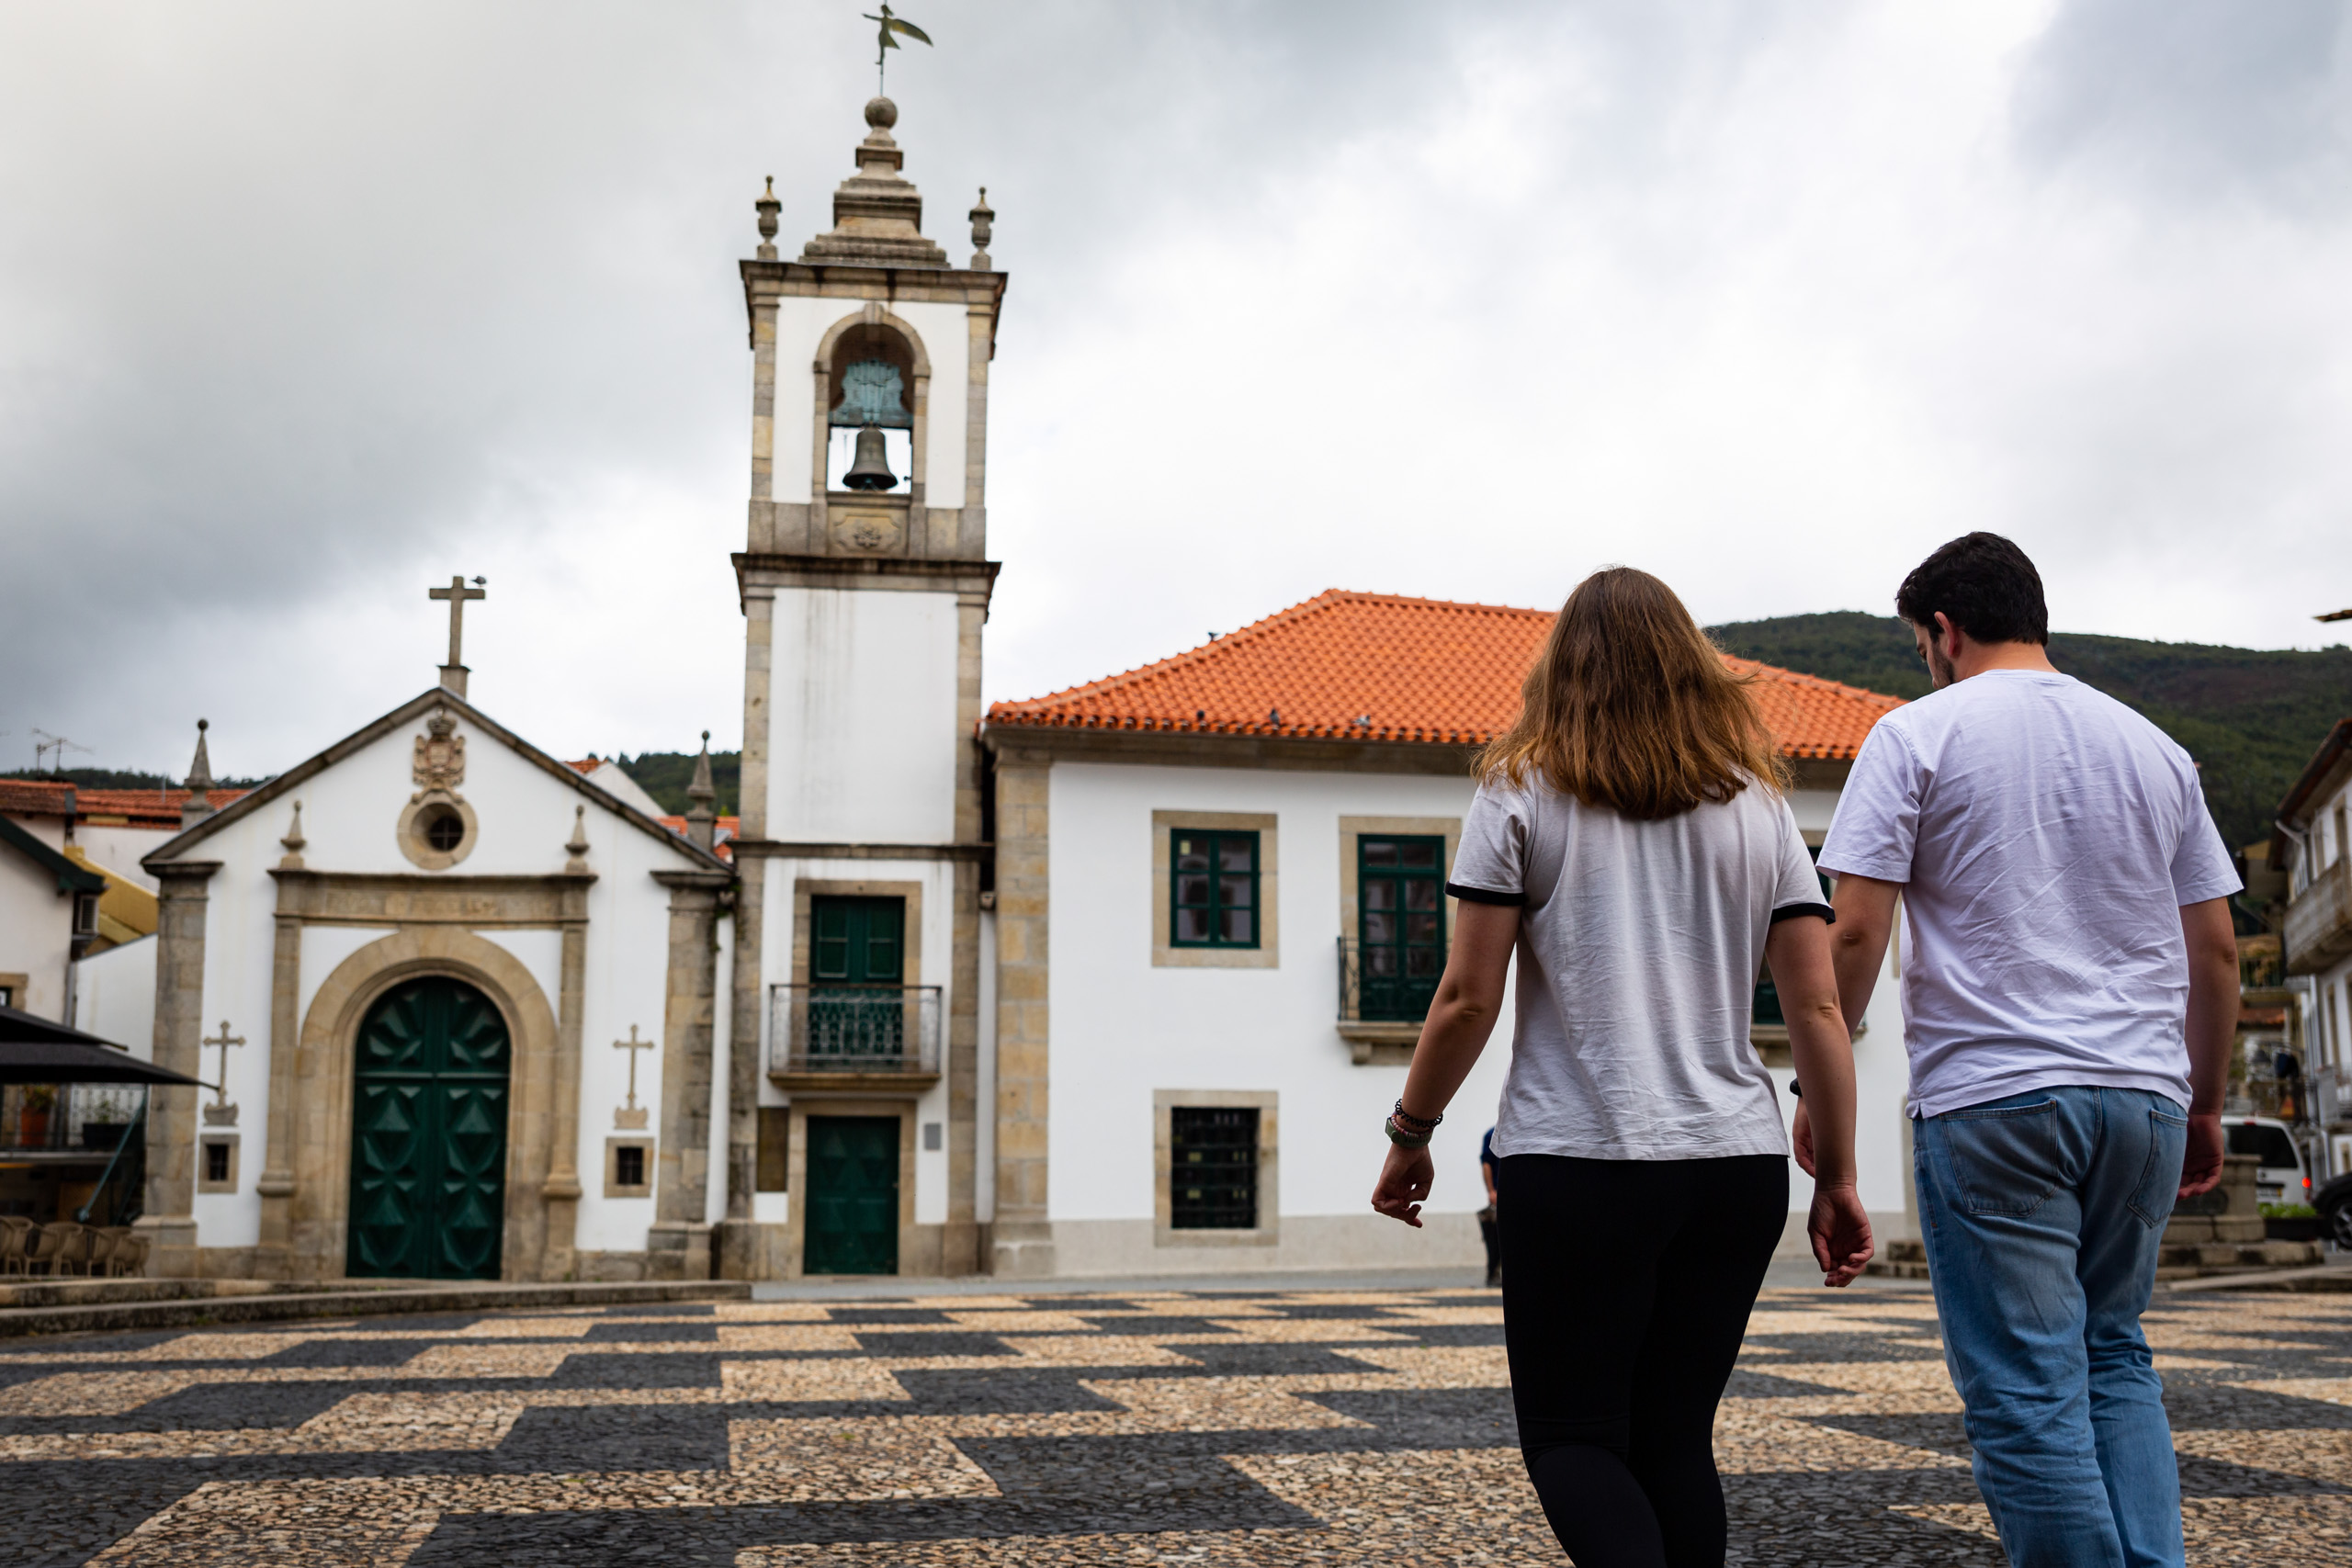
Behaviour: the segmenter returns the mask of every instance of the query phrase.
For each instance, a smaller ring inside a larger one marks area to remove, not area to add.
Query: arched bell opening
[[[914,444],[919,402],[920,353],[905,336],[888,323],[862,322],[843,332],[831,346],[826,400],[826,488],[830,491],[905,493],[914,478]]]

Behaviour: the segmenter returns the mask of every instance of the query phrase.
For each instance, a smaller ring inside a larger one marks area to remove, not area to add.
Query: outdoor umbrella
[[[198,1080],[131,1057],[124,1048],[72,1028],[6,1007],[0,1007],[0,1084],[105,1083],[201,1086]]]

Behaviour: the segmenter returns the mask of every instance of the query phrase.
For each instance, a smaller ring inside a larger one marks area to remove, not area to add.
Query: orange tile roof
[[[62,815],[70,797],[76,818],[97,825],[124,825],[179,830],[182,807],[191,793],[183,788],[153,789],[116,789],[78,786],[65,782],[0,780],[0,808],[29,814]],[[245,789],[214,789],[208,797],[217,810],[250,793]]]
[[[733,857],[731,842],[740,833],[740,817],[732,814],[716,817],[714,826],[714,851],[720,858],[731,861]],[[656,818],[662,826],[683,837],[687,836],[687,818],[682,815],[662,817]]]
[[[1042,697],[991,705],[989,725],[1482,744],[1511,722],[1520,709],[1520,686],[1554,619],[1554,612],[1333,590],[1171,659]],[[1902,700],[1753,661],[1725,657],[1732,670],[1756,675],[1758,703],[1785,755],[1801,759],[1850,760],[1875,721]]]

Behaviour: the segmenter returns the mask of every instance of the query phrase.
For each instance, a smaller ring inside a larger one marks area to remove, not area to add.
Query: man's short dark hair
[[[2019,642],[2047,644],[2048,615],[2041,581],[2030,559],[2009,539],[1986,532],[1976,532],[1949,542],[1934,552],[1904,580],[1895,600],[1898,615],[1912,625],[1932,627],[1938,612],[1976,643]]]

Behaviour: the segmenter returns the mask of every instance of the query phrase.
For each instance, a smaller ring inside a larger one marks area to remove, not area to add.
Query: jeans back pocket
[[[2150,1143],[2142,1175],[2128,1207],[2148,1228],[2159,1228],[2168,1224],[2176,1201],[2185,1157],[2188,1121],[2185,1115],[2173,1114],[2153,1106],[2149,1111]]]
[[[2027,1214],[2038,1208],[2060,1182],[2059,1106],[2053,1099],[2033,1104],[1972,1108],[1936,1116],[1937,1143],[1944,1154],[1948,1173],[1962,1211],[1973,1214]]]

